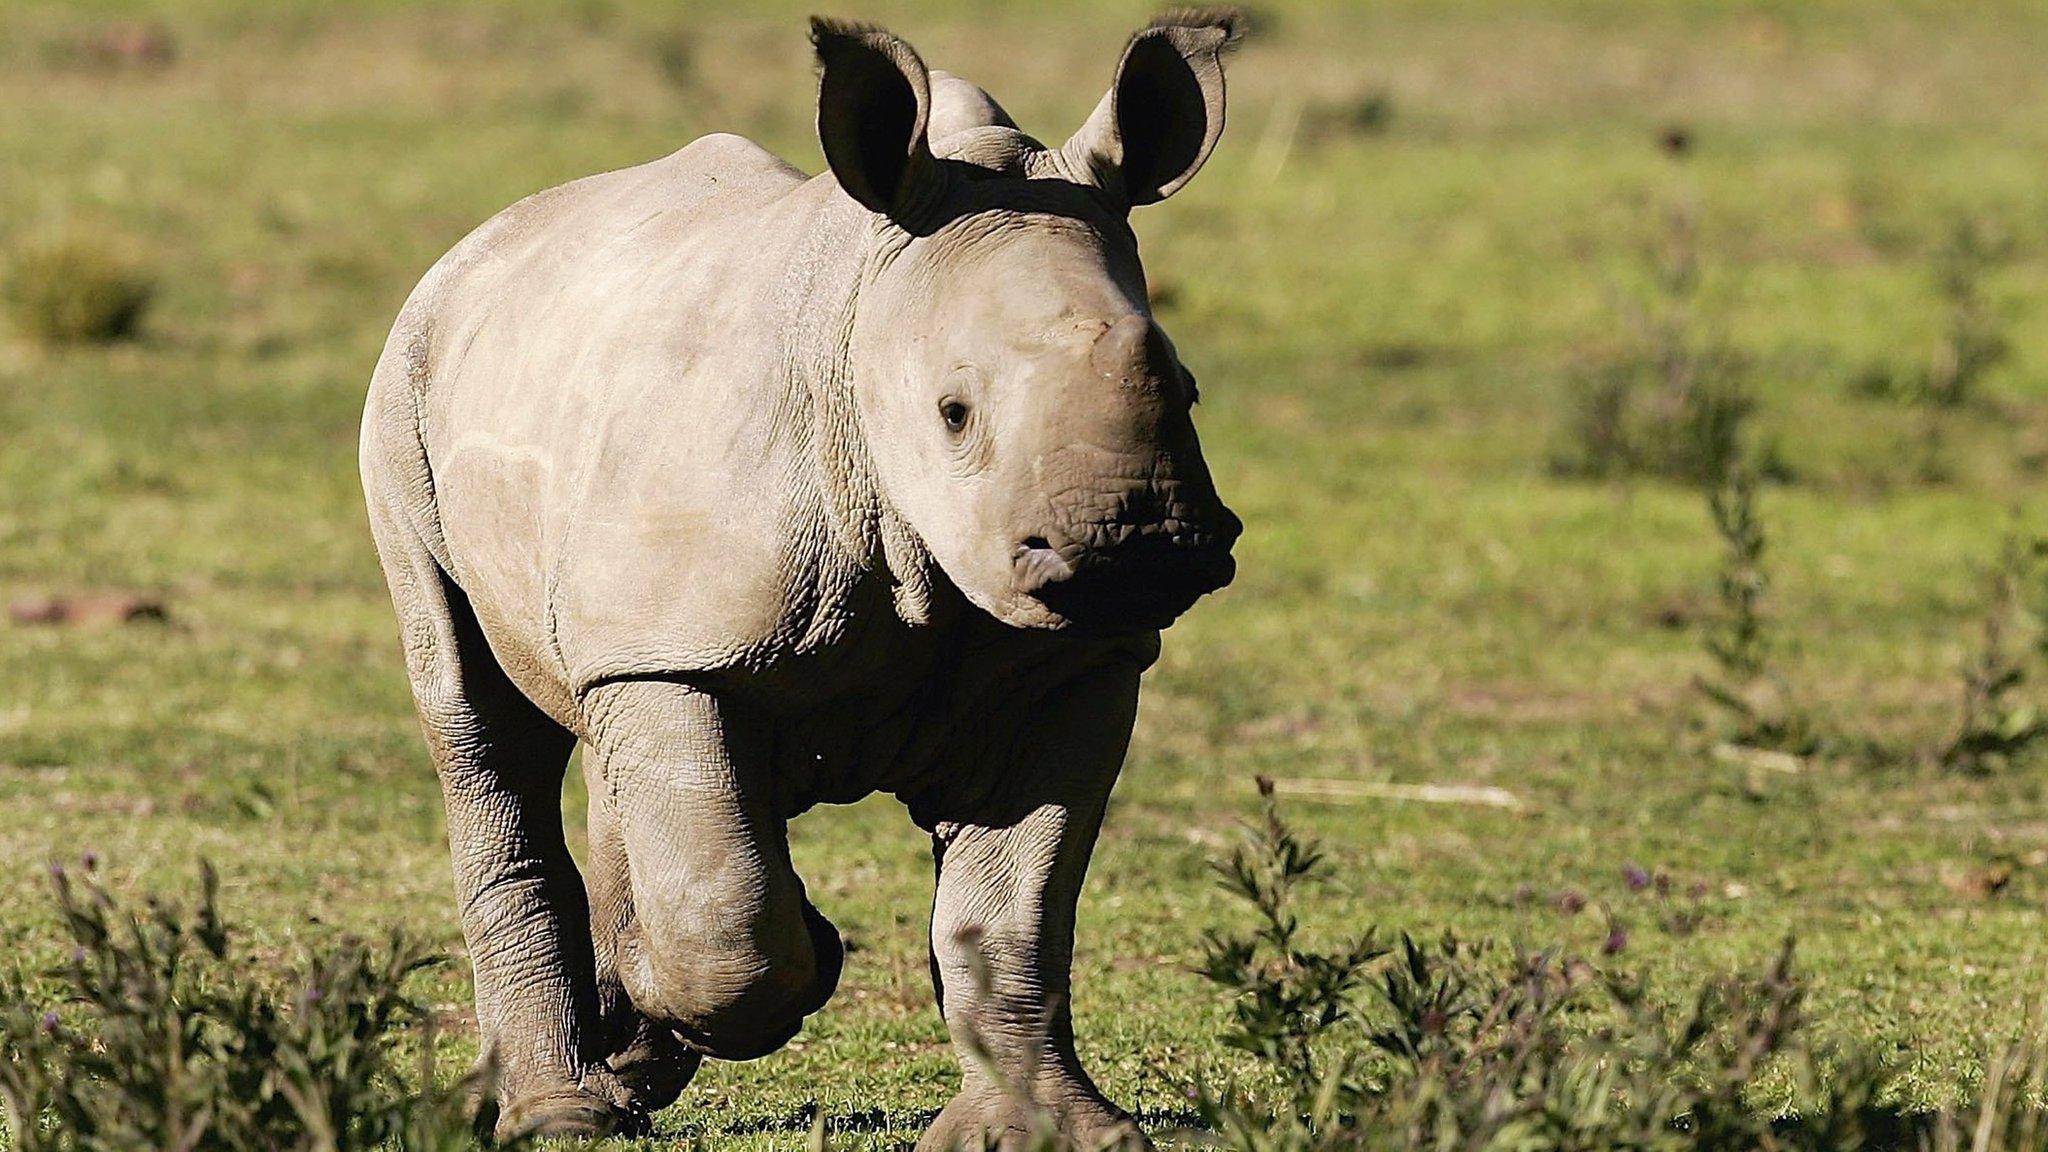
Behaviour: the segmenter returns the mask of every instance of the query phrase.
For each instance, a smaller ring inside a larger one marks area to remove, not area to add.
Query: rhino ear
[[[932,98],[926,66],[908,43],[877,27],[813,16],[811,34],[821,71],[817,126],[826,161],[842,188],[855,200],[875,212],[899,218],[914,208],[938,179],[926,136]]]
[[[1242,39],[1246,25],[1236,9],[1182,10],[1164,13],[1130,39],[1121,58],[1114,83],[1085,124],[1062,148],[1070,169],[1130,206],[1154,203],[1180,189],[1200,168],[1214,147],[1224,124],[1225,90],[1222,56]]]

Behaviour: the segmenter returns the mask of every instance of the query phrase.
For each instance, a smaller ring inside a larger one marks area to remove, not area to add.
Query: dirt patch
[[[168,608],[161,598],[141,594],[104,592],[33,597],[16,600],[8,606],[8,618],[16,624],[31,626],[103,626],[144,622],[164,622],[168,620]]]

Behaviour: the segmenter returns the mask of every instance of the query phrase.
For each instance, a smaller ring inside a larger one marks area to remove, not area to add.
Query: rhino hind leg
[[[1039,702],[1012,744],[1032,757],[1002,775],[1010,782],[999,793],[920,797],[912,810],[932,832],[939,873],[931,926],[932,965],[942,1015],[962,1060],[962,1087],[918,1142],[917,1152],[946,1152],[961,1147],[1038,1148],[1049,1126],[1080,1148],[1148,1149],[1149,1144],[1129,1115],[1104,1097],[1078,1061],[1069,996],[1076,904],[1111,789],[1119,773],[1135,715],[1139,668],[1120,664],[1068,681]],[[987,780],[988,774],[963,768],[957,780]]]
[[[607,1134],[645,1127],[631,1092],[597,1052],[596,996],[585,894],[561,831],[560,786],[575,739],[514,688],[494,658],[463,594],[444,573],[391,495],[375,459],[366,453],[372,525],[399,619],[408,672],[424,734],[442,785],[458,903],[473,971],[480,1042],[497,1069],[499,1107],[493,1122],[500,1133]]]

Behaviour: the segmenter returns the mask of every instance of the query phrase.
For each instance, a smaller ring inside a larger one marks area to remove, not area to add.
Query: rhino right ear
[[[817,126],[827,164],[844,191],[870,210],[899,220],[915,212],[938,182],[937,166],[930,151],[927,135],[931,104],[930,81],[926,66],[909,44],[878,27],[813,16],[810,31],[821,70]]]

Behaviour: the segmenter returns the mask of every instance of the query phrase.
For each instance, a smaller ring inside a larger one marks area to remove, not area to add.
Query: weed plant
[[[53,868],[57,911],[72,951],[67,962],[37,979],[18,973],[0,979],[0,1090],[11,1152],[346,1152],[377,1148],[432,1152],[476,1146],[471,1099],[487,1096],[488,1071],[475,1072],[444,1088],[433,1067],[434,1036],[423,1011],[404,992],[409,978],[438,961],[395,932],[381,950],[350,939],[307,960],[282,990],[259,985],[219,911],[216,874],[204,869],[199,899],[190,909],[152,898],[140,909],[124,907],[109,895],[88,863],[81,878]],[[417,1038],[422,1056],[416,1074],[402,1075],[397,1055],[409,1036]]]

